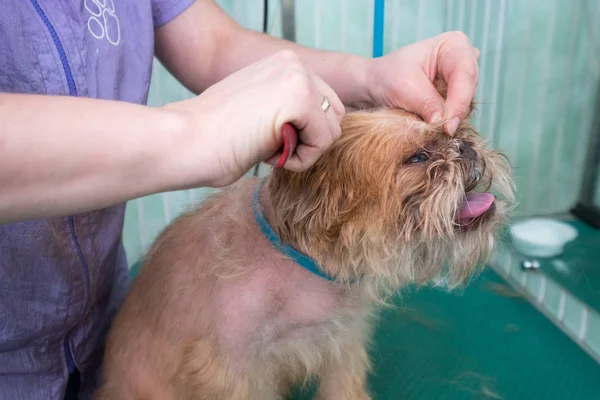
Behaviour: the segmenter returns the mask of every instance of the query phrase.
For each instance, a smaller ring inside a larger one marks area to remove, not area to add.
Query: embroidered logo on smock
[[[114,0],[85,0],[84,2],[86,10],[92,15],[88,20],[87,24],[89,32],[97,39],[106,39],[110,44],[117,46],[120,42],[120,27],[119,20],[116,14],[115,9]]]

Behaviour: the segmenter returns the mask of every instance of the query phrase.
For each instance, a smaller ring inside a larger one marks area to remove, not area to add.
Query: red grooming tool
[[[297,145],[298,136],[295,128],[289,123],[285,123],[282,127],[283,148],[281,157],[280,158],[276,165],[276,168],[282,168],[293,153]]]

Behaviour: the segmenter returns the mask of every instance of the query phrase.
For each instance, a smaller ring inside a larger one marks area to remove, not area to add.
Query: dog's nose
[[[459,152],[462,157],[466,159],[471,161],[475,161],[477,158],[477,154],[467,142],[463,140],[459,140]]]
[[[466,178],[466,185],[465,189],[467,193],[468,192],[475,189],[479,183],[480,180],[482,175],[481,170],[478,168],[474,168],[470,176]]]
[[[481,177],[481,173],[479,169],[477,168],[476,167],[473,171],[472,180],[473,183],[477,183],[480,181]]]

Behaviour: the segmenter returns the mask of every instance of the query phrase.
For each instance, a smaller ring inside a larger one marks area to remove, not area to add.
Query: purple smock
[[[104,340],[111,320],[122,301],[128,286],[128,270],[122,240],[125,204],[72,216],[0,225],[0,399],[21,400],[62,400],[70,371],[79,370],[81,378],[80,398],[86,399],[97,386]],[[192,0],[0,0],[0,91],[7,93],[25,93],[74,96],[118,100],[140,104],[146,104],[152,67],[154,43],[154,29],[170,21],[191,5]]]

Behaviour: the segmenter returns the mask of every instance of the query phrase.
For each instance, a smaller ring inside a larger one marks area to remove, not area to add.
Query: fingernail
[[[431,122],[431,124],[435,124],[436,123],[442,118],[442,114],[439,112],[435,112],[432,117]]]
[[[446,123],[446,129],[449,135],[454,135],[459,125],[460,121],[461,120],[457,117],[455,117]]]

